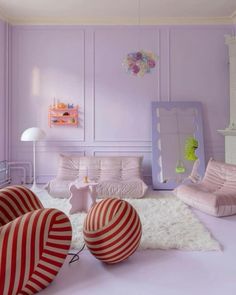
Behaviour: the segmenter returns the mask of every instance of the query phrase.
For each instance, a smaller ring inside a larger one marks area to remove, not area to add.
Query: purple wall
[[[5,159],[5,24],[4,22],[0,20],[0,161]]]
[[[76,152],[89,155],[144,155],[144,174],[148,178],[151,174],[151,101],[199,101],[203,102],[204,116],[205,148],[207,159],[211,156],[222,160],[224,156],[224,138],[215,131],[228,125],[229,106],[228,65],[227,48],[224,44],[224,35],[233,33],[233,26],[217,26],[179,26],[121,27],[97,26],[93,27],[73,26],[15,26],[12,30],[12,50],[11,147],[11,160],[31,160],[31,144],[20,142],[20,135],[24,129],[36,125],[42,127],[48,135],[47,140],[38,144],[38,173],[40,181],[45,181],[56,173],[57,153]],[[80,105],[80,128],[49,128],[47,122],[47,108],[53,101],[54,96],[60,99]],[[122,61],[126,54],[139,49],[151,50],[159,55],[159,62],[152,74],[139,78],[128,75],[122,67]]]

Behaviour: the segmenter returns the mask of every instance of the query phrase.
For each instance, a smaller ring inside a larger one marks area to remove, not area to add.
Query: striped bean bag
[[[123,200],[114,198],[107,198],[91,208],[85,220],[83,230],[85,243],[92,254],[98,259],[106,263],[112,264],[120,262],[126,259],[135,252],[139,245],[142,233],[142,228],[139,216],[134,208],[127,202]]]
[[[44,209],[41,203],[32,191],[22,186],[12,186],[0,190],[0,295],[24,295],[36,293],[47,286],[54,279],[62,265],[67,255],[71,241],[71,225],[67,216],[62,212],[56,209]]]

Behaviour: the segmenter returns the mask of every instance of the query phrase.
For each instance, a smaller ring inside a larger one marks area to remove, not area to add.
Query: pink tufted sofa
[[[210,159],[207,166],[205,174],[203,180],[198,183],[187,184],[183,184],[176,188],[174,192],[179,198],[187,204],[204,212],[211,215],[219,217],[222,216],[227,216],[231,215],[236,214],[236,165],[227,164],[215,161],[212,159]]]
[[[106,156],[102,157],[90,157],[74,155],[65,155],[61,154],[59,157],[59,165],[56,178],[52,180],[47,184],[46,189],[51,196],[59,198],[69,198],[70,194],[69,188],[70,184],[76,180],[82,181],[86,175],[91,180],[99,183],[96,189],[99,197],[106,197],[113,196],[123,198],[141,198],[145,193],[148,187],[142,180],[141,175],[142,157],[132,156],[116,156],[110,157]]]

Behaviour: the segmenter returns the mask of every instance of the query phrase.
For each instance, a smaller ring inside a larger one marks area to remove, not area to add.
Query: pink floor
[[[224,295],[236,295],[236,216],[219,219],[196,212],[199,217],[210,230],[215,237],[222,244],[224,248],[222,252],[189,252],[173,250],[155,250],[138,251],[131,257],[127,261],[117,265],[110,266],[101,263],[91,256],[88,251],[84,251],[81,255],[80,261],[68,266],[68,259],[54,282],[46,289],[39,294],[43,295],[52,294],[104,295],[105,294],[114,295],[118,294],[131,295],[150,295],[154,294],[163,295]]]

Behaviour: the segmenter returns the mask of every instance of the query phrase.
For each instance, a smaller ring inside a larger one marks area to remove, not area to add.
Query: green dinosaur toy
[[[184,155],[186,160],[190,161],[194,161],[198,159],[198,158],[195,153],[195,152],[198,147],[198,141],[193,137],[191,136],[187,138],[185,142],[185,148]]]

